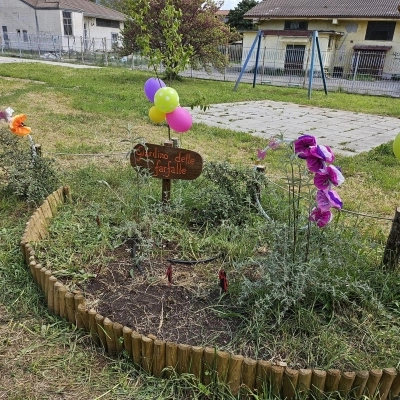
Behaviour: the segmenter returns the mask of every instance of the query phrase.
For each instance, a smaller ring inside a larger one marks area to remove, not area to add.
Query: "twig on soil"
[[[161,300],[161,309],[160,322],[158,328],[158,334],[160,334],[163,323],[163,297]]]

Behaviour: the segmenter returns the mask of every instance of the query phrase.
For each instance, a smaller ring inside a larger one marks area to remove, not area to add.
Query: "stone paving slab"
[[[267,139],[283,132],[285,139],[295,139],[302,134],[310,134],[316,137],[319,143],[330,146],[334,152],[346,155],[353,155],[370,150],[379,145],[393,140],[400,131],[400,118],[389,117],[300,105],[284,102],[266,100],[232,103],[214,104],[205,112],[198,109],[190,110],[194,123],[203,123],[207,125],[247,133]]]

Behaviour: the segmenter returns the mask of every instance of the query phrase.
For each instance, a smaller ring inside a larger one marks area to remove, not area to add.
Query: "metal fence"
[[[247,58],[248,63],[240,82],[279,86],[308,87],[312,53],[303,46],[295,46],[283,50],[266,48],[260,49],[256,72],[256,51],[249,55],[250,48],[243,48],[241,44],[222,46],[218,49],[228,58],[228,65],[220,72],[211,67],[197,70],[189,68],[180,74],[184,76],[198,78],[231,81],[237,81]],[[146,59],[137,54],[121,57],[118,51],[118,43],[110,39],[49,35],[33,35],[10,33],[0,36],[1,55],[41,59],[64,62],[70,62],[123,67],[133,69],[149,69]],[[345,51],[332,50],[322,53],[323,67],[328,91],[343,91],[347,92],[400,97],[400,53],[391,52],[359,50]],[[323,90],[323,81],[318,58],[315,53],[313,88]],[[160,65],[160,73],[164,70]]]

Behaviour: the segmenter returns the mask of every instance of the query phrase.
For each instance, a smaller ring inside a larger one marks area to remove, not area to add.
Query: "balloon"
[[[189,111],[179,106],[172,112],[166,114],[166,119],[170,127],[178,133],[182,133],[187,131],[191,128],[192,124],[192,117]]]
[[[393,151],[397,159],[400,160],[400,133],[399,133],[394,140],[393,145]]]
[[[165,113],[169,113],[173,111],[179,104],[179,96],[177,92],[173,88],[169,87],[165,87],[158,89],[154,97],[154,104],[156,108],[160,111]]]
[[[154,98],[155,94],[160,88],[165,87],[166,87],[166,85],[161,79],[155,78],[149,78],[145,83],[144,88],[144,92],[146,96],[150,102],[154,102]]]
[[[153,106],[149,109],[149,113],[148,113],[150,120],[154,123],[158,124],[164,121],[166,117],[166,114],[160,111],[154,106]]]

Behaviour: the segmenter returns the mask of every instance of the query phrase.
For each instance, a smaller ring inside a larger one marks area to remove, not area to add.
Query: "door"
[[[284,67],[285,71],[289,72],[290,74],[301,75],[303,74],[305,49],[305,45],[297,45],[287,44],[286,49]]]

